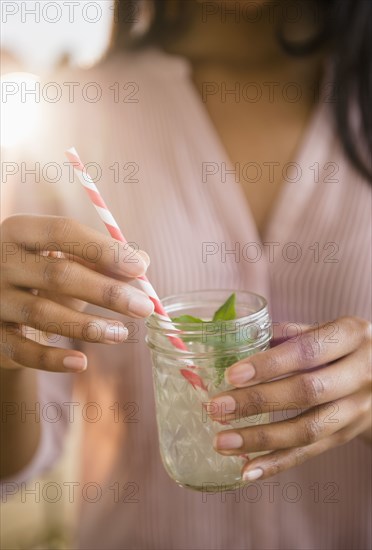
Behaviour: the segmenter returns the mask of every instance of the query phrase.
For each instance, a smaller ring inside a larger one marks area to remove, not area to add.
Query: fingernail
[[[120,264],[121,270],[127,275],[136,277],[141,275],[145,273],[147,269],[150,264],[150,259],[147,253],[141,250],[134,251],[131,247],[129,254],[123,259],[123,263]]]
[[[238,365],[230,367],[225,373],[226,381],[232,385],[237,386],[242,385],[250,380],[254,377],[256,373],[255,369],[253,365],[249,363],[243,363]]]
[[[223,432],[216,435],[214,441],[214,447],[219,450],[223,450],[238,449],[242,447],[243,443],[243,439],[241,435],[237,433],[232,432],[224,433]]]
[[[154,305],[152,301],[148,297],[143,294],[134,294],[130,299],[128,305],[128,312],[132,315],[136,317],[147,317],[154,312]]]
[[[113,323],[115,324],[108,325],[105,331],[105,340],[109,342],[118,343],[122,342],[126,339],[128,335],[128,331],[127,328],[122,325],[118,323]]]
[[[81,372],[87,369],[87,358],[83,356],[68,356],[63,359],[63,366],[67,369],[76,372]]]
[[[242,477],[244,482],[245,481],[253,481],[258,479],[263,476],[263,471],[261,468],[258,468],[247,471],[244,471]]]
[[[208,414],[211,416],[216,416],[220,417],[227,414],[235,412],[236,407],[236,403],[234,399],[229,394],[224,396],[216,397],[212,398],[208,408]]]
[[[145,251],[139,250],[137,254],[140,256],[144,263],[146,267],[146,271],[148,267],[149,267],[150,263],[150,258],[148,254]]]

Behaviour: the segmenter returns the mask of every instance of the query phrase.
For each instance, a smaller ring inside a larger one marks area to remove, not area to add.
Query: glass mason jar
[[[243,456],[222,456],[213,449],[214,435],[224,429],[239,428],[269,422],[268,413],[263,413],[250,405],[249,410],[243,417],[223,422],[212,420],[207,413],[213,406],[213,396],[232,387],[224,381],[224,369],[243,358],[268,348],[272,334],[272,327],[266,300],[257,294],[236,291],[236,319],[229,321],[212,322],[213,314],[234,291],[225,290],[206,290],[165,298],[162,302],[171,319],[185,314],[203,319],[203,323],[174,323],[155,313],[146,320],[147,334],[146,341],[152,356],[157,421],[162,461],[169,476],[181,486],[201,491],[221,491],[242,486],[241,470],[245,460]],[[180,338],[184,343],[186,349],[181,349],[172,343],[172,338]]]

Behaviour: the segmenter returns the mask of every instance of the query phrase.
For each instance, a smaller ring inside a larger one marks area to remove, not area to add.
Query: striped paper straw
[[[70,148],[65,154],[70,163],[74,168],[76,175],[86,191],[98,214],[113,238],[126,244],[127,242],[117,223],[83,164],[75,148]],[[154,305],[155,312],[167,321],[172,321],[163,306],[153,287],[145,275],[137,277],[138,283],[142,290],[150,299]],[[207,389],[202,379],[196,372],[185,369],[180,369],[181,373],[195,389],[199,388],[207,392]],[[187,347],[181,339],[175,336],[169,336],[168,338],[175,347],[183,351],[187,351]],[[171,329],[176,330],[174,326],[170,325]]]
[[[117,223],[83,164],[75,148],[71,148],[65,152],[65,154],[70,163],[74,168],[75,172],[93,204],[99,216],[113,238],[126,244],[127,242]],[[155,312],[162,316],[166,321],[170,321],[170,328],[176,330],[154,289],[146,276],[139,276],[137,279],[141,288],[154,304]],[[209,401],[208,389],[204,383],[203,379],[193,370],[181,368],[180,372],[185,379],[190,383],[197,392],[200,392],[200,398],[207,396]],[[187,352],[187,346],[181,339],[175,336],[168,336],[169,341],[177,348]],[[217,421],[218,423],[226,426],[230,425],[227,421]],[[242,458],[248,459],[249,455],[242,455]],[[206,405],[203,401],[202,406],[206,409]],[[195,365],[189,365],[190,368],[195,368]]]

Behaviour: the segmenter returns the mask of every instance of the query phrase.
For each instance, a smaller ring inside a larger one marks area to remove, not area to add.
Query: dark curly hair
[[[314,37],[302,43],[290,43],[278,27],[278,39],[284,50],[290,55],[304,56],[313,53],[323,46],[327,46],[331,54],[333,61],[332,107],[337,131],[347,157],[357,170],[372,183],[372,50],[371,46],[372,34],[372,0],[307,0],[312,2],[319,16],[317,33]],[[143,0],[115,0],[115,22],[112,38],[112,47],[138,48],[148,45],[163,45],[187,26],[190,14],[190,0],[181,0],[177,2],[165,0],[144,0],[147,10],[143,10]],[[360,123],[357,127],[351,122],[352,105],[359,107]],[[135,32],[137,27],[142,25],[141,32]]]

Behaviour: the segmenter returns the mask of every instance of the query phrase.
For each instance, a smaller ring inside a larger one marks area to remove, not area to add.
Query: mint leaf
[[[236,306],[235,308],[236,300],[236,295],[234,292],[219,309],[215,313],[211,322],[215,322],[220,320],[227,321],[236,319]]]
[[[173,322],[176,323],[181,323],[185,324],[190,323],[203,323],[205,322],[201,319],[188,315],[181,315],[181,316],[173,318],[172,319]]]
[[[231,347],[241,343],[236,334],[231,334],[225,331],[224,322],[236,319],[236,295],[234,292],[214,314],[212,321],[207,321],[188,315],[183,315],[172,318],[173,323],[188,324],[195,324],[196,334],[180,335],[183,341],[187,342],[199,342],[211,346],[218,354],[214,361],[214,367],[216,376],[215,385],[220,385],[224,378],[224,373],[227,368],[239,360],[238,355],[224,354],[225,350],[231,350]],[[213,323],[215,326],[215,331],[209,332],[205,330],[205,324],[213,329]]]
[[[226,356],[222,356],[217,358],[214,365],[216,372],[216,385],[220,385],[224,378],[224,373],[226,369],[235,363],[238,362],[239,358],[237,356],[233,355],[228,355]]]

